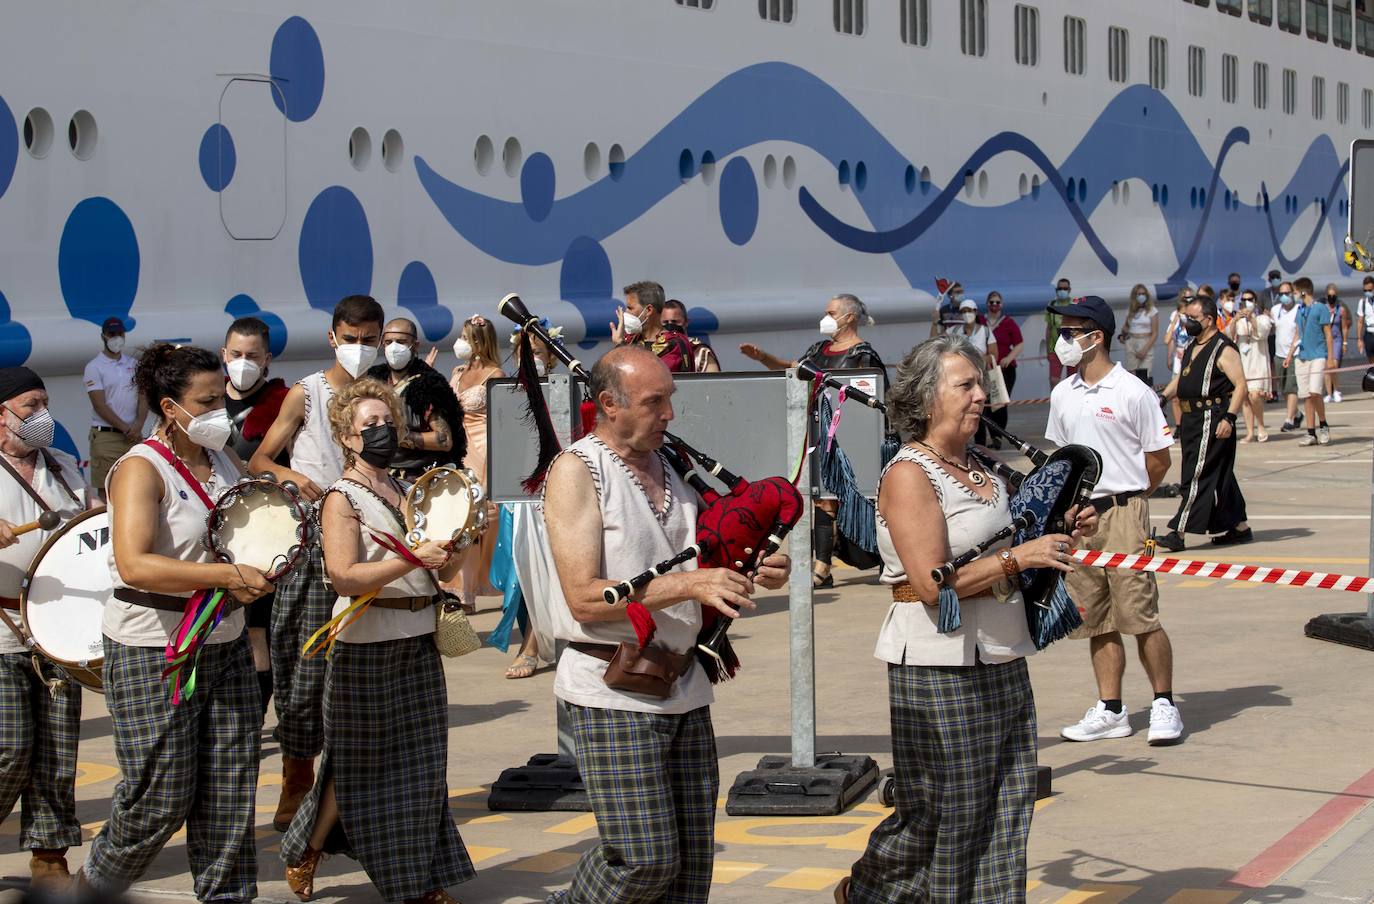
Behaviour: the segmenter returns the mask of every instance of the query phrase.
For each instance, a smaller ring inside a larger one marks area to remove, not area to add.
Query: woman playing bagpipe
[[[344,450],[346,471],[325,495],[320,512],[325,571],[339,598],[328,631],[311,639],[330,652],[324,692],[324,752],[316,780],[281,843],[288,884],[302,901],[312,896],[315,869],[323,852],[343,852],[359,861],[386,901],[453,902],[443,888],[472,878],[475,872],[447,807],[447,697],[442,664],[434,642],[438,580],[453,580],[460,564],[447,547],[429,540],[410,551],[398,538],[404,536],[403,487],[386,471],[397,446],[397,426],[406,422],[398,398],[381,382],[363,377],[329,400],[329,419],[333,437]]]
[[[251,901],[257,892],[254,832],[260,722],[259,693],[241,608],[273,590],[263,573],[249,566],[215,563],[203,542],[211,501],[242,476],[239,459],[224,448],[230,434],[220,358],[205,349],[157,344],[144,351],[135,370],[135,384],[160,422],[153,436],[121,457],[106,479],[113,540],[110,567],[114,590],[103,617],[105,699],[112,718],[115,750],[123,777],[114,794],[110,817],[94,840],[77,883],[116,895],[137,880],[184,821],[188,830],[187,854],[200,901]],[[233,601],[184,671],[171,675],[176,693],[170,695],[164,680],[169,639],[182,622],[188,602],[206,588],[225,588]]]
[[[999,475],[990,473],[968,451],[986,402],[984,359],[964,338],[951,335],[927,340],[907,355],[887,396],[888,417],[904,443],[882,476],[879,489],[877,527],[883,566],[881,581],[892,587],[893,603],[879,633],[875,655],[888,663],[896,811],[874,830],[865,853],[835,892],[839,902],[1017,902],[1024,901],[1027,840],[1035,797],[1036,727],[1034,703],[1025,658],[1036,650],[1018,580],[1020,569],[1049,568],[1069,572],[1073,539],[1096,530],[1096,512],[1090,507],[1065,513],[1073,535],[1049,533],[1014,547],[1005,539],[954,570],[944,593],[934,574],[953,558],[984,543],[1012,523],[1007,485]],[[960,598],[956,617],[941,619],[941,597],[952,591]]]

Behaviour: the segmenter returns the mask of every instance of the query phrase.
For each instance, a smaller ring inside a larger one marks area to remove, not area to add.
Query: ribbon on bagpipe
[[[1343,591],[1358,593],[1374,591],[1374,577],[1344,575],[1275,567],[1182,559],[1173,557],[1091,550],[1078,550],[1073,553],[1073,559],[1086,566],[1130,570],[1301,588]]]
[[[368,592],[356,597],[344,611],[334,616],[308,638],[302,649],[302,655],[306,658],[312,658],[323,650],[328,658],[339,635],[345,629],[362,615],[379,594],[380,589]],[[352,515],[379,545],[413,565],[422,568],[426,567],[401,540],[388,532],[365,525],[357,515]]]

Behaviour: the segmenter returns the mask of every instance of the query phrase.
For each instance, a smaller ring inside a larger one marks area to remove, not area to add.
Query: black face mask
[[[1202,333],[1203,327],[1200,321],[1190,318],[1185,318],[1183,325],[1186,333],[1190,336],[1196,337]]]
[[[1233,292],[1239,291],[1240,287],[1240,281],[1233,281],[1229,283],[1229,285]]]
[[[385,467],[391,463],[398,447],[398,436],[394,425],[380,424],[365,429],[360,432],[363,443],[359,456],[363,461],[375,467]]]

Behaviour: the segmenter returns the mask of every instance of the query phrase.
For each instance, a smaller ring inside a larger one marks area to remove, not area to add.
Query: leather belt
[[[1198,413],[1203,412],[1211,408],[1226,404],[1227,400],[1220,397],[1215,398],[1183,399],[1179,400],[1182,412],[1187,413]]]
[[[17,611],[20,609],[20,600],[16,598],[4,597],[0,597],[0,607],[8,610]]]
[[[433,605],[435,598],[431,596],[407,596],[409,597],[374,598],[369,605],[374,608],[415,612],[420,611],[429,606]]]
[[[618,650],[618,645],[583,642],[570,642],[567,647],[598,659],[604,662],[610,663]],[[687,668],[694,660],[694,650],[690,650],[677,654],[668,654],[672,658],[671,669],[674,680],[686,672]]]
[[[122,433],[122,431],[110,426],[92,425],[91,430],[98,432],[107,432]]]
[[[903,581],[891,586],[892,597],[895,602],[912,603],[922,603],[924,602],[917,593],[912,584],[906,581]]]
[[[184,611],[189,598],[149,592],[128,588],[115,588],[113,592],[114,598],[123,602],[163,611],[180,613]],[[230,607],[237,606],[236,602],[231,602]]]
[[[1089,504],[1101,515],[1113,508],[1127,504],[1132,499],[1145,494],[1141,491],[1125,491],[1116,494],[1091,500]]]

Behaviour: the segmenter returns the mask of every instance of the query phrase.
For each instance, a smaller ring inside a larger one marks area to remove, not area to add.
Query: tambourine
[[[308,508],[298,494],[294,485],[259,477],[243,479],[225,491],[208,514],[205,545],[218,561],[251,566],[261,571],[269,581],[275,581],[292,570],[315,539],[315,527]]]
[[[448,546],[455,551],[461,551],[479,540],[487,525],[486,494],[473,471],[449,465],[431,469],[420,476],[406,495],[403,510],[407,532],[406,542],[413,548],[428,540]]]

